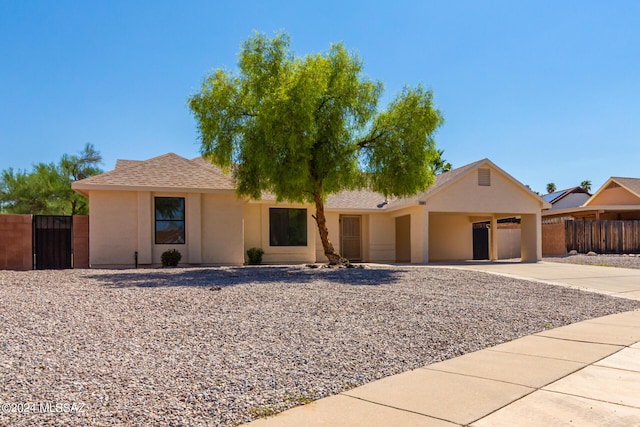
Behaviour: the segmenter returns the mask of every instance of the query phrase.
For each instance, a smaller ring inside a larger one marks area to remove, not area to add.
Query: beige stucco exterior
[[[260,248],[264,250],[263,262],[270,264],[293,263],[314,263],[316,260],[316,243],[317,229],[312,215],[315,211],[308,205],[282,204],[259,202],[246,202],[245,206],[246,214],[244,218],[244,228],[245,232],[244,245],[244,250],[254,247]],[[303,208],[307,210],[307,246],[271,246],[269,232],[269,208]]]
[[[171,249],[177,249],[182,255],[181,262],[187,264],[222,264],[239,265],[244,263],[244,256],[242,232],[243,226],[243,202],[231,194],[206,194],[196,193],[136,191],[98,191],[89,192],[91,219],[89,223],[89,240],[90,266],[95,267],[125,267],[135,265],[135,255],[137,251],[138,265],[159,265],[162,252]],[[185,197],[185,244],[156,244],[154,240],[154,197]]]
[[[255,246],[264,250],[263,262],[273,264],[327,262],[314,218],[315,208],[311,205],[277,203],[272,200],[252,201],[240,198],[228,188],[194,188],[199,183],[191,179],[190,187],[176,188],[145,186],[143,172],[136,173],[136,167],[148,175],[165,162],[185,168],[193,168],[194,174],[226,185],[222,175],[174,155],[152,159],[153,165],[139,162],[105,174],[109,179],[100,180],[100,176],[86,184],[81,181],[73,187],[89,196],[91,213],[90,230],[90,262],[92,267],[134,266],[136,251],[139,265],[159,265],[162,252],[175,248],[182,253],[182,265],[238,265],[246,262],[246,250]],[[343,218],[349,221],[351,231],[354,219],[359,226],[360,242],[359,260],[366,262],[408,262],[419,264],[431,262],[472,259],[473,255],[473,224],[478,222],[490,223],[489,246],[490,260],[498,259],[500,254],[517,252],[511,246],[508,251],[500,250],[500,235],[497,221],[502,218],[519,218],[521,222],[520,238],[521,244],[520,253],[523,261],[538,261],[541,257],[541,209],[545,207],[545,202],[487,159],[449,172],[425,193],[411,198],[387,201],[382,195],[354,193],[341,205],[326,204],[326,214],[329,237],[336,249],[342,252],[342,230]],[[270,246],[269,209],[274,207],[307,209],[307,246]],[[180,197],[185,199],[185,243],[170,245],[155,243],[155,197]],[[126,186],[122,174],[127,174],[137,180],[136,185]],[[490,182],[480,183],[479,169],[483,170],[483,180],[489,173]],[[347,241],[353,247],[353,235]]]
[[[640,205],[640,198],[621,186],[616,187],[610,186],[612,187],[605,187],[586,202],[584,206],[596,206],[619,205]]]

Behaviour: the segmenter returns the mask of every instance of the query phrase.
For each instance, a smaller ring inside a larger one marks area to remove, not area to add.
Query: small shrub
[[[163,267],[173,267],[177,266],[180,261],[182,257],[180,252],[176,249],[172,249],[166,251],[162,253],[161,258],[161,262]]]
[[[262,263],[262,257],[264,253],[264,251],[260,248],[259,248],[254,247],[247,250],[247,254],[250,266],[251,265],[258,265]]]

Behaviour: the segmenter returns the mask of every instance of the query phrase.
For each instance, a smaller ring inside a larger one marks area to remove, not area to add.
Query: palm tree
[[[584,190],[588,192],[590,192],[591,188],[591,184],[592,185],[590,180],[585,180],[581,182],[580,187]]]
[[[551,182],[549,184],[548,182],[546,189],[547,189],[547,193],[554,193],[556,191],[556,187],[555,183]]]

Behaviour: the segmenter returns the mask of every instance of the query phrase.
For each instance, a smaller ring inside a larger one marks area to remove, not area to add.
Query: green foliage
[[[556,187],[555,183],[551,182],[549,184],[548,182],[546,189],[548,194],[553,193],[556,191]]]
[[[406,87],[393,99],[385,110],[378,111],[378,103],[383,91],[383,83],[368,78],[363,71],[363,61],[355,54],[347,51],[342,43],[332,44],[328,52],[297,57],[290,49],[289,35],[281,33],[271,39],[257,33],[242,44],[237,75],[221,68],[206,77],[199,92],[189,98],[189,105],[198,123],[202,155],[221,167],[233,170],[239,194],[259,199],[264,191],[273,192],[279,201],[316,203],[318,225],[326,254],[334,252],[322,230],[324,222],[323,203],[328,195],[347,189],[367,187],[389,196],[408,196],[424,190],[433,182],[435,169],[434,161],[440,158],[432,136],[442,122],[440,112],[434,107],[432,92],[421,87]]]
[[[452,170],[452,165],[443,158],[444,150],[439,149],[436,150],[434,159],[432,161],[432,166],[434,173],[438,174]]]
[[[175,249],[171,249],[166,251],[161,254],[161,262],[163,267],[174,267],[178,265],[182,257],[181,253]]]
[[[254,265],[258,265],[262,263],[262,258],[264,254],[264,253],[263,249],[254,247],[247,250],[247,256],[249,260],[249,264]]]
[[[2,211],[7,213],[30,214],[54,214],[65,215],[88,214],[87,199],[71,189],[72,182],[103,172],[96,166],[103,160],[92,144],[86,144],[83,150],[77,155],[63,155],[59,163],[37,163],[30,172],[20,170],[15,171],[11,168],[2,171],[0,175],[0,206]]]
[[[580,187],[584,190],[590,193],[592,184],[590,180],[585,180],[581,182]]]

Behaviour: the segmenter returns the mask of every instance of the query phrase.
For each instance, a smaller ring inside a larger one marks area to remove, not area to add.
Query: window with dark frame
[[[307,210],[294,208],[269,208],[270,239],[270,246],[307,246]]]
[[[185,199],[180,197],[155,197],[155,244],[185,244]]]

